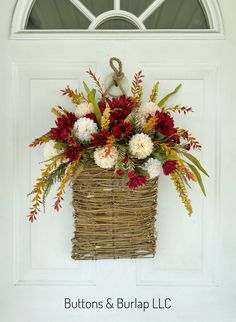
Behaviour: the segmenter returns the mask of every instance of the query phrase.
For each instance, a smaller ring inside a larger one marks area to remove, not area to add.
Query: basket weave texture
[[[123,183],[121,178],[114,174],[114,171],[104,170],[94,165],[82,172],[79,176],[73,183],[73,193],[74,223],[75,227],[74,236],[72,240],[72,258],[76,260],[96,259],[123,258],[149,257],[155,255],[156,243],[155,224],[157,192],[157,179],[149,180],[146,185],[136,189],[130,189]]]

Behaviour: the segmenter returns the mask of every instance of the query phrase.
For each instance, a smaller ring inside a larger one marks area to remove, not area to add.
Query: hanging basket
[[[74,218],[75,231],[72,241],[73,246],[72,251],[72,258],[75,260],[121,258],[152,257],[155,255],[156,243],[155,224],[157,191],[157,179],[149,180],[145,186],[135,189],[129,189],[113,171],[104,170],[94,165],[82,172],[79,176],[73,183],[73,196]]]
[[[44,144],[45,164],[41,171],[41,176],[36,181],[31,192],[32,196],[32,204],[28,217],[30,222],[34,222],[37,218],[41,204],[45,206],[45,201],[54,183],[59,182],[54,205],[56,211],[60,210],[66,184],[72,182],[73,190],[74,223],[75,229],[72,241],[72,258],[76,260],[154,257],[156,248],[155,220],[156,215],[157,185],[158,176],[163,174],[171,179],[189,215],[193,212],[187,189],[189,182],[197,182],[205,196],[205,191],[200,173],[208,175],[200,163],[189,151],[193,149],[201,149],[201,145],[192,135],[189,131],[175,126],[172,114],[192,112],[192,108],[181,105],[172,105],[167,104],[168,99],[179,91],[181,84],[163,97],[159,99],[159,81],[154,83],[148,100],[143,100],[143,75],[141,70],[135,73],[131,86],[131,96],[127,95],[127,80],[122,69],[122,63],[117,57],[112,57],[109,62],[113,72],[104,88],[90,68],[87,72],[97,87],[93,89],[83,81],[84,90],[72,89],[68,86],[61,91],[63,96],[68,96],[75,108],[72,112],[60,106],[53,107],[52,111],[56,116],[55,126],[47,132],[33,141],[29,146],[34,147]]]

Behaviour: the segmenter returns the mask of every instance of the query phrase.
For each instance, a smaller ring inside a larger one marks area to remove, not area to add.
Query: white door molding
[[[218,0],[201,0],[202,6],[209,20],[210,29],[191,29],[181,30],[179,29],[147,30],[143,26],[144,14],[148,15],[164,2],[159,0],[154,2],[155,6],[153,5],[149,6],[140,17],[135,17],[135,24],[139,27],[141,26],[140,30],[125,31],[113,30],[106,31],[102,30],[94,30],[94,26],[105,17],[107,17],[107,11],[96,18],[84,6],[77,0],[71,1],[73,5],[80,9],[83,7],[82,13],[86,9],[86,16],[90,13],[89,18],[91,24],[88,30],[61,30],[30,30],[24,29],[32,7],[34,4],[35,0],[18,0],[14,10],[10,32],[9,39],[37,39],[41,40],[52,39],[65,39],[69,40],[78,39],[114,39],[114,34],[116,35],[116,39],[191,39],[223,39],[224,35],[223,20]],[[119,7],[115,1],[116,6],[114,11],[117,15],[119,11]],[[125,13],[132,16],[130,21],[133,21],[133,15],[127,12]]]

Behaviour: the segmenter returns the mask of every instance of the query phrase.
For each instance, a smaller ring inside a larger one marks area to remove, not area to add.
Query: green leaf
[[[95,114],[99,125],[101,125],[101,112],[97,102],[95,98],[95,93],[97,92],[93,89],[92,91],[90,90],[85,82],[83,82],[84,87],[86,92],[88,96],[88,100],[92,103],[94,108],[94,112]]]
[[[197,168],[193,165],[189,163],[187,163],[190,168],[195,175],[197,179],[199,185],[204,195],[206,196],[206,194],[202,179],[200,173]]]
[[[184,156],[190,160],[199,170],[207,176],[209,177],[208,173],[206,171],[202,166],[198,160],[192,155],[186,152],[181,152]]]
[[[55,143],[54,147],[59,150],[65,150],[67,145],[66,143],[60,142],[59,141]]]
[[[128,115],[125,119],[125,122],[129,122],[134,123],[135,121],[135,114],[134,110],[129,114]]]
[[[83,85],[87,94],[88,96],[90,92],[90,90],[86,83],[84,82],[83,81]]]
[[[151,154],[155,159],[161,160],[165,160],[166,158],[166,154],[162,152],[161,152],[156,151]]]
[[[149,177],[149,175],[147,171],[148,170],[146,170],[139,166],[138,165],[135,169],[136,174],[144,176]]]
[[[166,137],[164,135],[158,132],[155,132],[155,138],[158,140],[162,140]]]
[[[158,106],[161,107],[165,104],[168,99],[173,95],[176,94],[182,85],[183,84],[179,84],[175,89],[175,90],[168,94],[161,100],[158,102]]]
[[[96,94],[96,90],[94,89],[92,89],[91,92],[93,96],[94,98]]]

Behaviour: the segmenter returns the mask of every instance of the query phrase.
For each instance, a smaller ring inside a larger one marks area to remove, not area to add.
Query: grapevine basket
[[[75,229],[72,241],[72,258],[75,260],[82,260],[97,259],[151,257],[155,256],[156,242],[155,225],[157,193],[157,178],[149,180],[146,185],[135,189],[128,188],[121,178],[114,174],[113,170],[104,170],[92,164],[86,171],[82,171],[78,177],[73,182],[73,193],[74,223]]]

